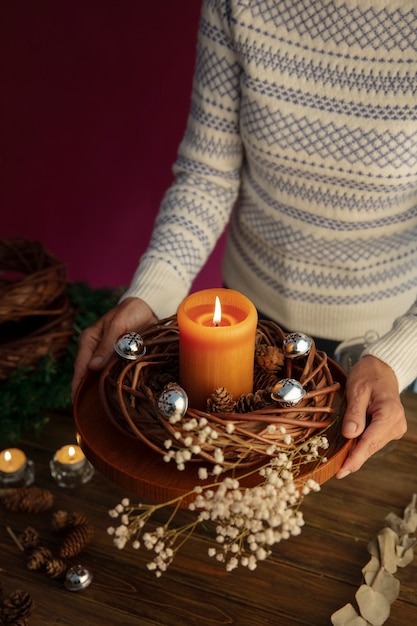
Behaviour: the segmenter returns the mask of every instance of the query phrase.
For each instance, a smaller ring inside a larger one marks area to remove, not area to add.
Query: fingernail
[[[342,479],[348,476],[352,472],[349,470],[346,470],[339,472],[336,476],[337,479]]]
[[[92,368],[98,368],[102,365],[103,361],[103,358],[98,356],[92,359],[89,365]]]
[[[354,434],[357,430],[357,424],[354,422],[350,421],[343,423],[343,434],[346,435],[350,435]]]

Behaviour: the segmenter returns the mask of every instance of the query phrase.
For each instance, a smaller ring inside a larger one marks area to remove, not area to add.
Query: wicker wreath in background
[[[215,449],[221,446],[224,455],[223,466],[251,467],[266,457],[291,448],[315,434],[333,429],[332,446],[340,445],[340,420],[335,419],[341,403],[342,392],[338,393],[338,407],[333,407],[335,395],[341,388],[341,383],[334,380],[326,354],[317,350],[313,341],[310,350],[303,358],[286,359],[283,344],[285,335],[277,324],[267,321],[258,321],[256,344],[253,393],[232,400],[225,389],[217,389],[207,401],[207,412],[188,407],[181,420],[174,423],[160,409],[161,394],[179,381],[179,334],[176,315],[161,321],[140,333],[147,351],[135,361],[128,361],[115,355],[100,376],[100,399],[108,417],[123,433],[138,439],[163,456],[167,454],[166,440],[170,440],[174,448],[180,450],[194,437],[197,451],[192,460],[216,463]],[[289,375],[300,382],[305,392],[303,399],[295,406],[284,406],[272,399],[271,392],[281,379]],[[203,423],[216,432],[215,440],[210,437],[204,446],[198,436],[199,429],[192,426]]]
[[[22,238],[0,240],[0,379],[7,379],[15,369],[26,366],[34,366],[46,353],[59,358],[63,353],[72,335],[75,312],[69,300],[64,293],[68,283],[66,267],[64,263],[48,252],[39,242],[26,240]]]

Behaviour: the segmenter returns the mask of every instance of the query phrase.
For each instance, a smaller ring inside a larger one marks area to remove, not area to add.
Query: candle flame
[[[215,308],[213,318],[213,323],[216,327],[220,324],[222,317],[221,304],[218,296],[216,296],[215,303]]]
[[[70,446],[68,450],[68,454],[71,459],[75,454],[75,448],[72,446]]]
[[[12,456],[10,451],[8,450],[6,450],[4,454],[4,457],[5,461],[9,462],[11,460]]]

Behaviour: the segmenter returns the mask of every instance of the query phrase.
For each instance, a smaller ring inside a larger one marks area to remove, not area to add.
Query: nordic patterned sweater
[[[417,70],[417,1],[400,0],[203,0],[191,108],[185,133],[174,168],[175,180],[163,199],[149,246],[124,297],[135,295],[143,298],[160,318],[171,315],[191,288],[192,282],[230,221],[223,265],[224,284],[247,295],[261,312],[288,329],[340,341],[375,331],[381,338],[366,350],[394,368],[401,390],[417,376]]]

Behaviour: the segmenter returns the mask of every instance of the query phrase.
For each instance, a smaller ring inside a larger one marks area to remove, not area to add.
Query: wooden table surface
[[[94,541],[76,558],[95,573],[91,586],[80,592],[68,592],[61,582],[48,578],[44,573],[27,570],[24,556],[15,545],[6,530],[7,524],[18,534],[29,525],[37,529],[44,545],[56,551],[59,539],[50,529],[52,512],[33,514],[11,512],[0,506],[0,581],[7,594],[19,588],[31,593],[35,607],[29,626],[92,626],[131,626],[212,626],[219,625],[324,626],[330,624],[330,615],[350,601],[355,606],[355,593],[362,581],[361,569],[369,560],[367,545],[383,527],[386,515],[391,512],[401,516],[405,507],[417,491],[417,395],[407,391],[402,396],[409,422],[409,430],[403,440],[391,444],[373,458],[358,472],[341,481],[333,478],[325,484],[320,492],[307,497],[302,505],[306,524],[300,536],[274,546],[272,556],[252,572],[242,567],[228,574],[222,566],[206,554],[211,541],[204,529],[198,530],[183,547],[166,573],[159,579],[145,567],[152,555],[145,550],[134,551],[130,546],[119,552],[105,530],[113,522],[107,514],[127,493],[96,472],[91,482],[75,490],[65,490],[57,487],[49,474],[49,460],[57,447],[75,440],[74,423],[71,415],[54,415],[40,437],[23,440],[19,445],[36,464],[36,486],[50,489],[54,495],[53,509],[83,512],[95,527]],[[413,562],[394,575],[400,580],[400,596],[392,605],[386,626],[409,626],[417,623],[417,557]],[[185,520],[191,512],[181,510],[180,517]]]

